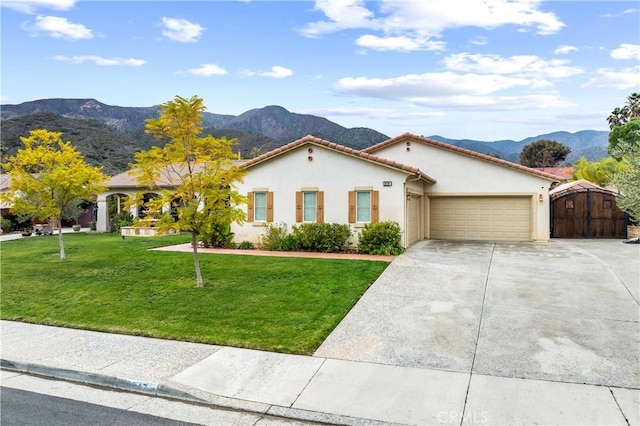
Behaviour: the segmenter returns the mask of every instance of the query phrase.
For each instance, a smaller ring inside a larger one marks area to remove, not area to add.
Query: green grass
[[[35,237],[3,242],[0,248],[0,315],[2,319],[111,332],[268,350],[287,353],[310,354],[314,351],[386,267],[388,263],[373,261],[284,258],[200,253],[200,258],[205,288],[196,288],[192,253],[148,251],[154,247],[187,242],[188,236],[122,239],[117,234],[74,234],[64,235],[67,257],[66,261],[60,261],[56,236]]]

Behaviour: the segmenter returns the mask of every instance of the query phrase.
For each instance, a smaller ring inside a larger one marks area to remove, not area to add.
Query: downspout
[[[404,247],[407,248],[408,246],[408,232],[407,234],[408,219],[407,198],[410,194],[408,192],[407,184],[413,182],[417,181],[422,179],[423,177],[422,173],[418,171],[417,176],[413,179],[407,178],[403,184],[404,188],[404,197],[403,202],[405,231],[404,234]]]

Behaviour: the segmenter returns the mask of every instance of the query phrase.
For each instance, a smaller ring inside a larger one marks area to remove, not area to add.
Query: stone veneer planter
[[[158,229],[154,227],[121,227],[121,234],[123,237],[130,236],[149,237],[161,235],[166,235],[175,234],[175,231],[171,230],[164,232],[158,232]]]
[[[629,239],[636,238],[640,238],[640,226],[633,226],[629,225],[628,227],[627,225],[627,238]]]

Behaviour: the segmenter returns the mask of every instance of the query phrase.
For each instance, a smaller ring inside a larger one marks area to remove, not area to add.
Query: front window
[[[356,191],[356,221],[362,223],[367,222],[371,222],[371,191]]]
[[[317,192],[303,192],[303,222],[316,222],[317,218],[316,214],[317,210]]]
[[[267,192],[254,192],[254,221],[267,221]]]

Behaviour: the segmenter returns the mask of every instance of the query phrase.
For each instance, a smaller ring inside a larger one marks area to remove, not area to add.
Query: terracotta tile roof
[[[138,188],[139,186],[138,182],[134,175],[132,175],[130,171],[126,171],[116,175],[112,177],[108,180],[106,184],[108,188]],[[158,187],[164,188],[171,187],[168,181],[158,180],[156,183]],[[236,166],[240,166],[245,163],[245,160],[233,160],[233,162]],[[169,167],[166,167],[161,174],[168,172],[170,176],[170,174],[175,174],[179,172],[169,170]],[[195,168],[199,167],[197,164]]]
[[[471,157],[479,159],[510,168],[519,171],[556,182],[560,180],[558,176],[538,170],[487,155],[449,144],[433,140],[422,136],[418,136],[410,133],[405,133],[399,136],[376,144],[361,151],[363,152],[372,153],[381,149],[398,143],[407,139],[428,145],[447,150]]]
[[[108,188],[120,188],[137,187],[137,181],[128,171],[116,175],[111,177],[106,184]]]
[[[586,190],[595,190],[599,191],[612,193],[617,195],[618,193],[615,189],[611,188],[605,188],[598,185],[592,182],[582,179],[576,181],[568,182],[558,186],[550,191],[549,194],[554,198],[568,192]]]
[[[573,175],[574,170],[573,166],[569,166],[565,167],[553,167],[535,168],[535,169],[555,176],[562,181],[571,179]]]
[[[249,168],[282,154],[290,151],[304,144],[312,144],[324,147],[328,149],[371,162],[402,171],[409,174],[421,177],[433,183],[437,181],[423,173],[417,168],[396,162],[391,160],[376,156],[367,152],[361,151],[309,135],[270,151],[255,158],[248,160],[239,167]]]

